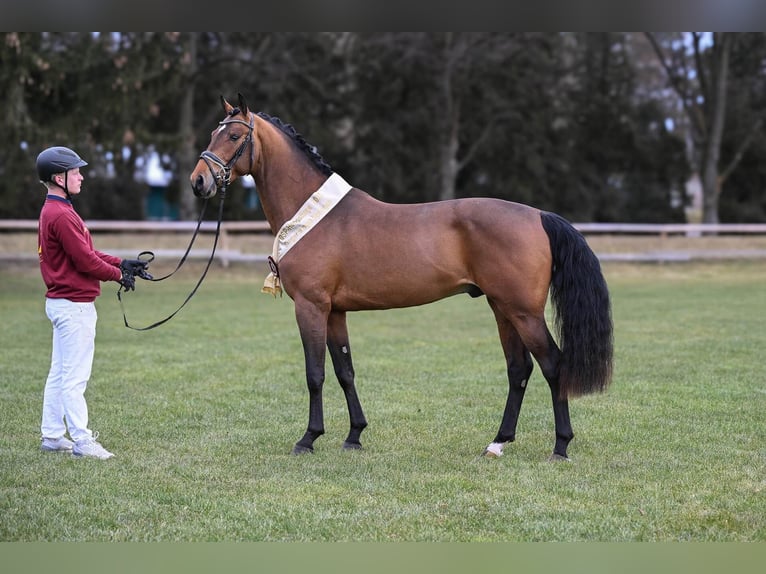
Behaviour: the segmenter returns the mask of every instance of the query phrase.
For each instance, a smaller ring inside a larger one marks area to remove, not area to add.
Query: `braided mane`
[[[305,154],[320,171],[326,175],[332,175],[333,171],[331,167],[322,157],[318,152],[317,148],[306,141],[303,136],[296,131],[292,125],[284,122],[279,118],[270,116],[262,111],[256,114],[261,118],[269,122],[276,127],[291,139]]]

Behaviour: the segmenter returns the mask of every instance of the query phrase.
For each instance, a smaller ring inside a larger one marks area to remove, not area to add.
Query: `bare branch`
[[[706,128],[704,118],[701,117],[697,109],[690,107],[689,100],[689,95],[677,74],[674,73],[670,64],[666,59],[664,52],[652,33],[645,33],[645,34],[656,54],[660,63],[664,70],[671,86],[680,98],[684,111],[697,132],[701,134],[705,134]]]
[[[710,117],[710,84],[705,67],[702,61],[702,50],[700,46],[702,39],[702,35],[698,32],[692,32],[692,37],[694,40],[694,64],[696,68],[697,78],[700,85],[700,92],[702,92],[703,103],[702,104],[705,109],[705,117]]]
[[[480,134],[472,143],[464,155],[459,161],[458,166],[461,171],[475,156],[489,137],[497,124],[503,121],[514,119],[519,115],[514,112],[507,112],[492,116],[483,128]]]
[[[745,138],[742,141],[736,151],[732,159],[721,173],[719,179],[721,186],[735,169],[739,163],[758,132],[760,132],[764,122],[763,118],[759,118],[752,126]]]
[[[697,32],[692,32],[694,51],[694,57],[697,76],[706,107],[709,100],[709,81],[707,77],[706,70],[702,60],[701,51],[701,41],[702,35]]]

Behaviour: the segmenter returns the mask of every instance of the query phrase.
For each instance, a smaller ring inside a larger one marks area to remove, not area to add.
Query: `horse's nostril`
[[[200,197],[204,190],[204,186],[205,184],[203,175],[199,175],[195,178],[192,178],[190,182],[193,191],[196,196]]]

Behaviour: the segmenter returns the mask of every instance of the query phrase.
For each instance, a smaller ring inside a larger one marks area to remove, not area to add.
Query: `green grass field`
[[[761,262],[731,262],[706,265],[606,265],[605,270],[613,298],[616,355],[614,383],[606,394],[576,399],[569,404],[576,436],[569,449],[573,463],[546,463],[554,444],[549,390],[536,367],[522,411],[516,440],[499,460],[479,457],[499,426],[506,394],[504,363],[487,302],[462,296],[414,309],[351,314],[349,320],[359,393],[370,425],[362,436],[364,452],[341,451],[349,422],[342,394],[328,364],[325,391],[326,435],[317,441],[315,455],[290,456],[290,449],[306,428],[308,409],[301,348],[290,299],[275,300],[259,292],[264,269],[213,267],[199,292],[177,317],[158,329],[139,333],[124,328],[113,284],[107,284],[97,304],[100,315],[93,375],[87,392],[92,426],[116,457],[108,461],[84,460],[39,451],[39,424],[43,385],[49,364],[51,327],[44,313],[43,285],[36,267],[0,267],[0,541],[766,541],[766,381],[762,359],[766,341],[766,266]],[[140,327],[165,316],[185,299],[200,269],[198,265],[161,284],[142,284],[125,298],[129,320]]]

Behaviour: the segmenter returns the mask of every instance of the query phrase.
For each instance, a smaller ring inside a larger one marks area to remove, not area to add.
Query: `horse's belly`
[[[333,307],[340,310],[352,311],[357,310],[369,310],[411,307],[430,303],[454,295],[471,291],[476,288],[469,282],[453,277],[431,275],[427,278],[423,276],[374,274],[362,280],[344,282],[339,288],[332,298]]]

